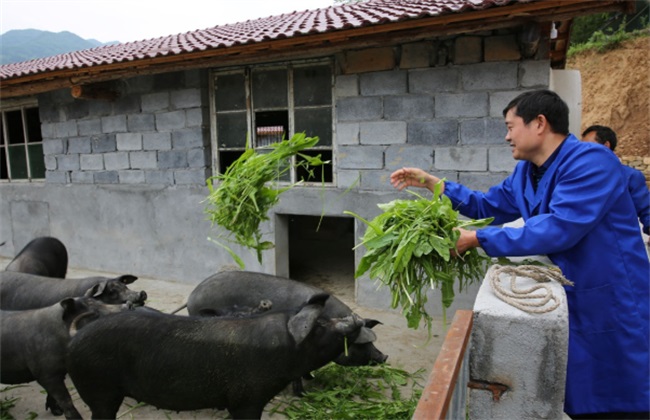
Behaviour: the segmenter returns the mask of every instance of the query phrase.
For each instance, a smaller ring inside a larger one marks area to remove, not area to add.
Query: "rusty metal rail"
[[[467,392],[467,383],[468,377],[467,366],[468,346],[473,320],[473,310],[457,310],[426,384],[413,416],[412,420],[437,420],[449,418],[449,414],[455,417],[449,409],[454,405],[464,409]],[[462,419],[466,418],[462,415]]]

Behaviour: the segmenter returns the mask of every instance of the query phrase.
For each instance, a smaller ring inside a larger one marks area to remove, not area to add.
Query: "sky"
[[[327,7],[335,5],[335,0],[0,0],[0,34],[16,29],[35,29],[53,32],[69,31],[85,39],[94,39],[103,43],[114,41],[124,42],[137,41],[165,36],[268,16]]]

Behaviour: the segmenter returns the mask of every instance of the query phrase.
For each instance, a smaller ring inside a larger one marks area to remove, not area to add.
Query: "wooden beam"
[[[92,84],[90,85],[75,85],[71,87],[71,96],[76,99],[97,100],[113,101],[119,97],[119,92],[110,86],[103,84]]]

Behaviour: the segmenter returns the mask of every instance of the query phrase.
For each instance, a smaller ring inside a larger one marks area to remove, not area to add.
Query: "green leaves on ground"
[[[278,398],[279,403],[272,408],[271,414],[279,413],[290,419],[328,420],[335,419],[371,419],[376,420],[411,419],[420,398],[423,386],[419,382],[422,378],[423,370],[409,373],[386,364],[375,366],[342,366],[331,363],[314,372],[315,379],[308,386],[306,394],[300,398]]]
[[[306,155],[299,152],[314,147],[318,142],[318,137],[307,137],[303,132],[294,135],[291,139],[272,144],[269,148],[257,150],[249,148],[222,174],[209,178],[207,182],[209,193],[206,199],[207,205],[205,210],[211,222],[220,226],[228,231],[227,240],[256,251],[258,260],[261,264],[263,251],[274,247],[272,242],[262,240],[261,223],[269,219],[268,212],[279,200],[280,194],[301,183],[301,181],[277,189],[277,183],[291,168],[291,157],[300,156],[300,161],[295,164],[310,171],[310,167],[324,165],[319,156]],[[215,242],[226,249],[243,270],[243,261],[227,246],[215,240]]]
[[[426,312],[427,294],[428,289],[441,289],[443,311],[453,303],[455,282],[460,292],[472,282],[483,278],[489,258],[475,249],[470,250],[459,256],[451,256],[460,234],[455,228],[482,227],[487,225],[494,219],[468,220],[460,220],[448,197],[440,194],[441,187],[439,183],[431,200],[411,191],[418,198],[411,200],[395,200],[378,206],[384,212],[370,222],[351,212],[345,212],[366,223],[368,227],[359,246],[364,245],[367,251],[361,260],[355,273],[357,278],[368,272],[371,279],[376,279],[390,288],[393,308],[401,307],[411,329],[417,329],[423,318],[430,333],[432,317]]]

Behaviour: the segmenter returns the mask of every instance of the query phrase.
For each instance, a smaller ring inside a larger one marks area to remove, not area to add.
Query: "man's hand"
[[[474,248],[480,247],[480,244],[477,238],[476,231],[459,228],[457,229],[461,234],[456,244],[458,255],[461,255],[468,250]]]
[[[424,188],[426,188],[433,192],[435,186],[440,180],[440,179],[418,168],[403,168],[395,171],[391,174],[390,180],[393,187],[402,190],[409,186]],[[443,183],[441,193],[444,191],[444,185]]]

